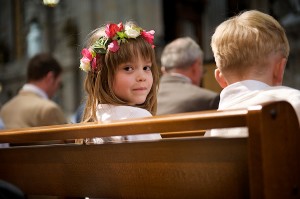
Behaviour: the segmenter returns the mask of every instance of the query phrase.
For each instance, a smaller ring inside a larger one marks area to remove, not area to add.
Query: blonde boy
[[[289,53],[289,44],[283,28],[272,16],[255,10],[251,10],[242,13],[221,23],[216,29],[212,37],[211,46],[213,51],[216,64],[215,77],[217,81],[223,89],[220,96],[219,110],[241,108],[263,103],[268,101],[283,100],[290,102],[296,111],[299,119],[300,117],[300,91],[288,87],[282,86],[283,76]],[[211,131],[205,135],[220,136],[247,136],[247,131],[238,129],[227,131]]]

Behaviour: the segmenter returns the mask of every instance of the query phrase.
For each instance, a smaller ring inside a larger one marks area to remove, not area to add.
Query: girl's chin
[[[140,101],[133,103],[128,103],[128,105],[133,106],[137,106],[142,105],[145,101],[145,100],[141,102],[138,102]]]

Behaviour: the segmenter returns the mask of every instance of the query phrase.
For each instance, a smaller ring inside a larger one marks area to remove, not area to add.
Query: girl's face
[[[153,78],[151,69],[152,63],[150,60],[144,60],[139,56],[133,61],[124,63],[118,66],[115,75],[113,85],[113,91],[117,97],[125,101],[130,105],[136,105],[144,103],[152,87],[153,82]]]

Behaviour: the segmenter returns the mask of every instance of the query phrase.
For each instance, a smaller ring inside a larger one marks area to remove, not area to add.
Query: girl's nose
[[[137,77],[137,81],[141,82],[139,81],[145,81],[146,79],[146,74],[145,76],[144,72],[139,72],[138,76]]]

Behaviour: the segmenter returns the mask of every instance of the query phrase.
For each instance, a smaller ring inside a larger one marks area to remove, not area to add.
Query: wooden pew
[[[232,127],[249,127],[249,138],[209,138],[203,137],[168,139],[156,141],[91,145],[62,144],[38,146],[25,146],[0,149],[0,179],[7,181],[16,185],[28,195],[44,195],[78,197],[115,198],[204,198],[208,199],[219,198],[283,199],[294,198],[300,198],[300,135],[298,119],[291,105],[286,102],[274,102],[239,110],[221,111],[208,111],[164,116],[115,122],[107,124],[76,124],[0,131],[0,142],[17,143],[73,139],[92,137],[160,132],[181,132],[202,131],[206,129]]]

